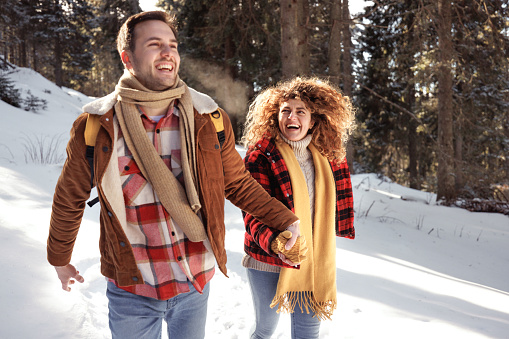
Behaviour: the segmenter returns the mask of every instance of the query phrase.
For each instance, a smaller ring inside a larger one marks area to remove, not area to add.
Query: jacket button
[[[156,129],[156,133],[159,134],[160,133],[160,129]]]
[[[178,256],[177,260],[180,261],[182,260],[182,257],[180,256]]]
[[[132,277],[132,280],[136,282],[138,281],[138,278],[136,277]]]
[[[104,120],[108,122],[109,120],[109,118],[107,118]]]
[[[127,171],[131,168],[129,166],[125,166],[124,169],[126,171]]]
[[[125,242],[121,241],[120,244],[121,247],[125,247],[126,243],[125,245]]]
[[[102,148],[103,152],[108,152],[108,150],[109,150],[107,146],[105,146]]]
[[[270,156],[270,152],[267,152],[267,155]]]
[[[289,197],[289,193],[286,193],[286,197]]]
[[[272,160],[272,163],[275,163],[275,160]]]
[[[216,144],[215,147],[215,149],[219,149],[219,145]]]
[[[109,217],[112,217],[113,215],[109,210],[107,213]]]

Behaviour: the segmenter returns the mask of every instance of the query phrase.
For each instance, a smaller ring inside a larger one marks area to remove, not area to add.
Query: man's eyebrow
[[[154,41],[152,40],[160,41],[165,40],[159,37],[153,36],[155,37],[150,37],[145,40],[145,42]],[[171,39],[170,42],[177,43],[178,43],[177,39]]]

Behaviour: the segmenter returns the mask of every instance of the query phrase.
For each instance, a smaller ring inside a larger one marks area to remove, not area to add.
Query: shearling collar
[[[83,106],[83,112],[100,115],[104,114],[114,107],[117,101],[117,96],[114,91],[106,96],[102,97],[91,102]],[[194,108],[198,111],[199,114],[206,114],[214,112],[218,109],[217,103],[209,96],[205,94],[188,87],[190,92]]]

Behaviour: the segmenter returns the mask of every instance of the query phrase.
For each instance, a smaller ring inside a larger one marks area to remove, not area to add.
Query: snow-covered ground
[[[355,240],[337,239],[338,308],[331,321],[322,322],[321,338],[463,338],[509,338],[509,217],[500,214],[472,213],[461,209],[436,206],[434,195],[409,189],[382,179],[372,174],[353,175],[357,236]],[[74,285],[70,294],[63,291],[52,267],[47,263],[45,249],[54,187],[60,171],[71,124],[80,112],[80,107],[91,99],[68,89],[61,89],[31,70],[19,68],[10,77],[26,97],[28,89],[37,97],[47,100],[47,109],[34,113],[15,108],[0,100],[0,243],[2,247],[0,267],[5,276],[0,281],[0,338],[108,338],[107,301],[105,294],[105,281],[99,271],[98,239],[99,235],[98,206],[87,208],[73,256],[72,262],[84,276],[86,283]],[[211,283],[206,338],[247,338],[253,323],[252,305],[245,272],[240,263],[243,253],[243,226],[240,210],[226,202],[227,247],[229,279],[218,272]],[[56,164],[40,164],[25,160],[28,154],[27,148],[42,145],[47,150],[50,142],[57,143]],[[289,317],[284,314],[274,338],[290,338]]]

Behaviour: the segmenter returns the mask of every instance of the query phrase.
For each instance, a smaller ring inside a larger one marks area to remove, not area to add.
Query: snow
[[[433,194],[412,190],[371,174],[353,175],[357,236],[355,240],[337,238],[338,307],[331,321],[324,321],[321,327],[321,338],[509,338],[509,218],[500,214],[474,213],[458,208],[437,206]],[[62,290],[54,270],[46,261],[46,244],[53,192],[63,162],[45,164],[25,162],[27,140],[60,141],[55,150],[63,157],[71,125],[80,112],[80,107],[92,99],[74,91],[56,86],[31,70],[19,68],[9,76],[26,97],[28,89],[35,96],[49,101],[46,110],[35,113],[25,111],[0,102],[0,241],[3,246],[0,266],[5,274],[0,283],[2,294],[0,306],[0,338],[109,338],[105,281],[99,271],[98,239],[99,235],[98,206],[86,209],[72,261],[85,278],[85,283],[74,285],[69,293]],[[226,202],[226,246],[228,257],[229,279],[218,272],[211,283],[206,338],[247,338],[253,324],[252,304],[245,271],[240,263],[243,253],[243,225],[240,210]],[[284,314],[273,338],[290,338],[290,317]],[[242,156],[244,152],[239,146],[238,151]]]

